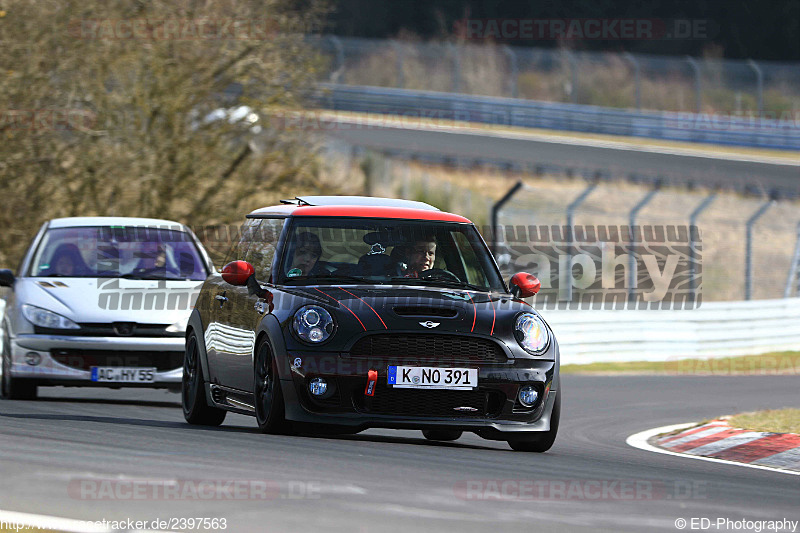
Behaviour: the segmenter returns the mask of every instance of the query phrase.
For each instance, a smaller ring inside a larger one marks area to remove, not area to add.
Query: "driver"
[[[436,256],[436,243],[433,236],[426,236],[417,240],[408,246],[406,254],[408,266],[404,277],[419,277],[419,274],[423,271],[432,269],[434,265]]]
[[[322,254],[322,247],[318,236],[309,232],[301,232],[296,236],[295,248],[291,267],[287,274],[290,277],[316,275],[326,272],[322,265],[318,261]]]

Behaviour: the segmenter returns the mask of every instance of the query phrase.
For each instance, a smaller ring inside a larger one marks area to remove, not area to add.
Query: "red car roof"
[[[459,215],[440,211],[398,207],[371,206],[341,205],[312,206],[304,205],[279,205],[256,210],[247,216],[254,217],[276,215],[332,217],[383,218],[398,219],[440,221],[466,223],[471,223],[468,219]]]

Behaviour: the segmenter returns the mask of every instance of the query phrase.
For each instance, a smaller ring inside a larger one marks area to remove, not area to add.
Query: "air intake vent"
[[[503,351],[497,343],[487,339],[457,335],[441,334],[378,334],[364,337],[356,342],[350,351],[350,357],[357,358],[405,360],[414,359],[422,361],[441,361],[483,363],[506,363],[507,359]]]
[[[399,306],[393,308],[393,311],[400,316],[409,317],[428,317],[449,318],[453,318],[457,316],[457,310],[453,308],[436,307],[428,306]]]
[[[218,404],[225,404],[225,394],[223,390],[218,387],[212,386],[211,389],[211,393],[213,401]]]

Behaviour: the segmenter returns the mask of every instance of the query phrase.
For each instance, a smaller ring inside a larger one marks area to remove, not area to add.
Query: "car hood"
[[[506,294],[434,287],[429,288],[362,286],[329,286],[293,287],[286,291],[294,298],[303,297],[302,303],[311,303],[309,299],[334,308],[339,329],[345,328],[353,332],[379,332],[387,330],[402,331],[471,333],[481,335],[502,335],[511,333],[514,319],[519,312],[533,310],[529,305]],[[292,313],[301,305],[290,305],[283,308]]]
[[[51,278],[40,277],[18,279],[15,288],[17,304],[27,304],[50,310],[79,323],[135,322],[145,324],[170,324],[187,319],[202,285],[202,281],[142,280],[131,280],[115,278]]]

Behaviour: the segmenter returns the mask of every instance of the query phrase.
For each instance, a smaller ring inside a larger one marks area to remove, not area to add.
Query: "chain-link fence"
[[[779,63],[621,53],[607,53],[505,46],[446,43],[416,43],[400,41],[323,36],[316,38],[316,44],[329,61],[325,79],[336,83],[437,91],[477,95],[508,97],[633,109],[756,116],[783,117],[800,111],[800,63]]]

